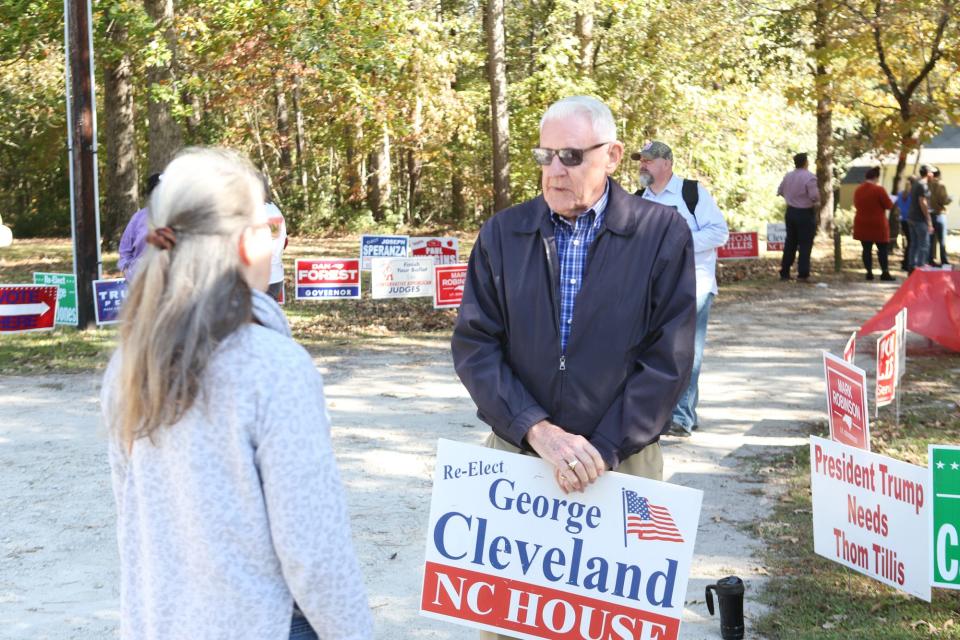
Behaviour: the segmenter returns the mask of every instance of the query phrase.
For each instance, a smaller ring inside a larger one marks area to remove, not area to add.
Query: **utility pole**
[[[91,14],[89,0],[64,0],[67,87],[68,149],[70,156],[71,211],[78,312],[78,329],[88,329],[94,318],[93,280],[99,279],[101,273],[96,146],[95,86],[93,76]]]

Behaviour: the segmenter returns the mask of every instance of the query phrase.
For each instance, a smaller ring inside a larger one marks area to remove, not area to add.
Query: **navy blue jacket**
[[[569,432],[583,435],[596,447],[610,468],[657,440],[669,423],[673,407],[688,383],[693,359],[696,290],[692,236],[686,223],[676,210],[629,194],[611,179],[609,199],[602,226],[588,252],[586,274],[577,298],[566,353],[561,353],[559,322],[559,268],[554,227],[543,195],[498,213],[483,225],[471,254],[463,298],[451,343],[455,370],[478,407],[478,416],[506,441],[529,451],[525,436],[531,426],[545,418]]]

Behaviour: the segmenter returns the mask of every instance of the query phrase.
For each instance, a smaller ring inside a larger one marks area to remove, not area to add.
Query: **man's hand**
[[[532,426],[527,433],[526,440],[539,456],[555,467],[555,478],[564,494],[573,491],[583,491],[587,485],[592,483],[606,471],[606,465],[596,448],[582,436],[570,433],[544,419]]]

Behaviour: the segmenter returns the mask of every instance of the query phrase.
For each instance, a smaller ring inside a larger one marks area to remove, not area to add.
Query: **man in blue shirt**
[[[723,215],[709,192],[698,182],[686,181],[673,173],[673,156],[671,148],[663,142],[653,141],[631,155],[632,159],[640,162],[640,180],[643,187],[641,197],[654,202],[674,207],[686,221],[692,235],[695,255],[697,302],[697,314],[694,359],[690,382],[673,411],[672,422],[669,434],[680,437],[689,437],[694,429],[698,428],[697,406],[699,398],[698,383],[706,337],[709,314],[713,299],[718,291],[716,278],[717,250],[727,242],[728,228]],[[684,182],[697,190],[684,198]]]
[[[675,209],[630,195],[608,176],[615,172],[624,153],[611,112],[600,100],[581,96],[564,99],[549,107],[541,122],[539,146],[533,150],[534,160],[541,166],[543,195],[495,214],[482,228],[471,253],[463,298],[451,343],[455,370],[478,407],[478,416],[493,427],[487,444],[493,448],[538,455],[551,465],[557,483],[564,492],[582,490],[608,469],[662,480],[663,461],[658,438],[669,427],[672,408],[688,382],[693,359],[696,286],[691,232]]]

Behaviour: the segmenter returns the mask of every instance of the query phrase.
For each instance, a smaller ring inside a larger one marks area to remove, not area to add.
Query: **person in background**
[[[344,494],[331,445],[322,379],[309,354],[293,340],[283,312],[266,293],[273,250],[262,186],[251,163],[226,150],[187,149],[166,166],[162,183],[153,193],[146,249],[122,311],[119,345],[105,372],[101,393],[101,407],[109,431],[108,454],[116,506],[121,578],[120,636],[125,640],[154,639],[317,640],[370,640],[372,621],[359,566],[353,548]]]
[[[136,272],[137,264],[146,246],[146,238],[148,231],[148,223],[149,207],[148,204],[133,214],[122,235],[119,246],[118,269],[123,272],[125,278],[130,281]],[[146,183],[146,192],[145,196],[148,202],[153,191],[161,180],[161,173],[154,173],[149,176]]]
[[[881,270],[880,280],[894,282],[895,278],[889,273],[888,260],[888,246],[890,235],[886,212],[894,206],[885,189],[879,185],[880,173],[879,167],[872,167],[866,172],[864,181],[856,190],[853,197],[855,210],[853,237],[861,242],[863,263],[866,271],[866,280],[874,280],[872,266],[872,250],[875,243]]]
[[[929,169],[926,165],[922,165],[919,170],[920,177],[915,183],[911,192],[911,204],[909,216],[911,237],[910,241],[911,247],[907,270],[912,273],[913,269],[927,264],[929,260],[929,242],[934,229],[929,209],[929,200],[930,192],[928,184]]]
[[[282,255],[287,245],[288,238],[284,218],[280,210],[273,201],[269,182],[265,175],[261,173],[265,197],[265,207],[273,241],[273,249],[269,287],[267,293],[278,302],[283,302],[284,273],[282,259]]]
[[[799,153],[794,156],[795,169],[787,173],[778,187],[777,194],[785,199],[787,206],[785,218],[786,226],[786,235],[780,273],[780,279],[784,281],[789,280],[791,268],[799,250],[797,281],[808,282],[810,273],[810,257],[817,227],[816,208],[821,203],[816,176],[808,170],[808,157],[806,153]]]
[[[915,176],[909,176],[900,184],[902,185],[898,193],[895,201],[895,205],[899,213],[900,227],[904,240],[904,247],[902,256],[901,267],[902,270],[907,270],[910,256],[910,248],[909,213],[911,205],[911,193],[916,180]]]
[[[631,155],[631,159],[640,162],[640,181],[643,188],[636,193],[647,200],[676,208],[689,227],[694,243],[697,297],[697,315],[694,358],[690,382],[673,410],[669,435],[688,438],[699,425],[696,409],[699,397],[698,381],[702,363],[711,304],[718,291],[716,277],[717,249],[727,243],[728,227],[721,211],[707,189],[697,181],[686,180],[674,174],[672,149],[663,142],[653,141]]]
[[[931,239],[929,262],[932,265],[944,266],[949,264],[946,252],[946,243],[947,223],[946,208],[953,200],[947,195],[946,188],[941,179],[941,172],[939,168],[932,168],[929,181],[930,193],[929,203],[931,216],[934,226],[934,233]],[[939,247],[939,263],[935,261],[936,248]]]

